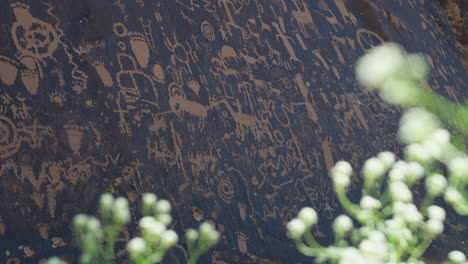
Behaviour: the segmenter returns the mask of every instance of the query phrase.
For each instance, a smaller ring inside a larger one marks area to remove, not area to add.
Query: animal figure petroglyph
[[[302,4],[303,8],[301,9],[298,4],[294,1],[293,1],[295,5],[297,10],[293,11],[292,11],[291,15],[298,25],[301,31],[306,38],[311,38],[311,35],[309,34],[307,29],[308,27],[312,29],[318,38],[321,38],[321,35],[315,23],[309,10],[308,11],[309,7],[306,2],[302,0]]]

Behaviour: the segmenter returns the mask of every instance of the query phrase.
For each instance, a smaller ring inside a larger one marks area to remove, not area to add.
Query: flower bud
[[[396,158],[394,153],[387,151],[383,151],[385,152],[381,152],[377,155],[377,159],[378,158],[381,160],[385,167],[385,170],[388,170],[395,162]]]
[[[395,163],[392,168],[389,172],[389,178],[390,182],[402,182],[406,181],[407,165],[407,163],[403,161],[399,161]]]
[[[113,213],[113,221],[118,225],[122,225],[127,224],[130,220],[130,213],[128,207],[128,200],[122,197],[120,197],[115,200],[114,204]]]
[[[303,221],[307,228],[309,228],[318,222],[318,217],[316,212],[313,208],[307,207],[303,207],[298,214],[298,218]]]
[[[383,83],[379,91],[382,99],[389,103],[399,105],[412,105],[417,101],[419,93],[419,89],[416,82],[412,80],[408,79],[396,78],[390,78]]]
[[[452,176],[461,180],[464,182],[468,182],[468,157],[464,156],[463,157],[459,157],[455,158],[449,162],[448,166],[451,176]]]
[[[46,263],[44,264],[67,264],[66,262],[57,257],[53,257],[49,259],[48,259]]]
[[[188,243],[193,243],[198,239],[199,235],[197,231],[193,229],[189,229],[185,234],[186,239]]]
[[[101,195],[99,203],[99,210],[101,215],[105,222],[110,217],[114,201],[114,199],[112,195],[108,193],[104,193],[106,194]]]
[[[452,251],[448,254],[448,259],[451,261],[456,263],[457,264],[461,264],[465,262],[466,262],[466,257],[463,252],[456,250]]]
[[[441,125],[439,120],[436,116],[429,112],[423,109],[419,108],[412,108],[401,118],[400,123],[400,128],[398,132],[398,135],[401,141],[408,144],[416,143],[420,143],[429,138],[433,133],[439,129]]]
[[[176,232],[172,230],[167,230],[162,234],[161,238],[161,242],[160,247],[163,248],[170,248],[174,246],[178,243],[178,236]]]
[[[160,214],[169,214],[171,211],[171,206],[169,202],[170,201],[164,200],[159,200],[156,204],[156,208],[155,208],[157,213]]]
[[[442,221],[444,221],[446,216],[445,210],[444,209],[440,207],[435,205],[432,205],[427,208],[428,216],[431,219]]]
[[[398,44],[392,43],[385,43],[377,47],[373,48],[370,52],[359,59],[356,65],[356,72],[357,80],[363,85],[371,89],[380,87],[384,81],[394,76],[403,69],[405,62],[404,54],[402,49]]]
[[[146,243],[143,239],[139,237],[135,237],[129,241],[127,247],[131,256],[134,260],[139,258],[139,257],[143,255],[146,250]]]
[[[85,253],[81,255],[79,259],[80,259],[80,262],[78,263],[85,264],[89,264],[93,263],[93,261],[94,259],[92,255]]]
[[[332,177],[333,176],[336,174],[340,174],[351,175],[352,173],[352,168],[349,162],[345,161],[341,160],[343,161],[338,161],[331,170]]]
[[[151,193],[145,193],[142,198],[142,202],[143,214],[146,215],[151,215],[152,213],[152,209],[155,205],[157,201],[157,197],[155,194]]]
[[[346,215],[339,215],[334,221],[332,227],[336,234],[340,236],[343,236],[353,228],[353,224],[351,218]]]
[[[409,54],[406,58],[406,70],[409,75],[413,78],[418,80],[421,79],[425,79],[429,73],[430,69],[429,65],[424,55],[420,54]]]
[[[366,181],[371,183],[384,175],[385,171],[385,167],[386,167],[384,163],[381,159],[374,157],[367,160],[364,165],[362,172]]]
[[[391,182],[389,186],[391,198],[395,201],[408,202],[412,201],[412,194],[408,187],[405,183],[401,182]]]
[[[449,186],[446,191],[444,197],[445,201],[446,201],[450,203],[456,203],[464,199],[462,195],[455,187]]]
[[[88,219],[86,227],[87,233],[91,235],[95,238],[97,239],[101,239],[103,237],[103,233],[99,219],[93,216],[92,216],[88,218]]]
[[[443,232],[444,227],[442,221],[433,219],[429,219],[426,223],[426,231],[432,236],[436,236]]]
[[[172,218],[170,214],[165,214],[165,213],[163,214],[158,214],[156,215],[156,219],[161,223],[167,227],[171,224],[172,220]]]
[[[370,210],[377,209],[381,208],[381,202],[378,200],[377,200],[370,196],[363,196],[361,199],[360,204],[361,208],[365,210]]]
[[[429,195],[433,197],[435,197],[443,193],[447,185],[447,181],[443,175],[437,173],[433,173],[435,174],[431,174],[426,180],[425,183],[426,189]]]
[[[88,216],[84,214],[77,214],[73,219],[73,223],[74,231],[77,233],[79,233],[83,231],[87,224],[88,220]]]
[[[431,154],[425,147],[425,145],[416,143],[408,145],[405,149],[405,155],[406,159],[410,161],[417,162],[424,165],[427,164],[431,163],[433,160],[433,158]]]
[[[297,239],[304,235],[304,234],[306,231],[306,226],[302,220],[296,218],[292,220],[287,224],[287,230],[288,230],[287,234],[289,238],[293,239]]]
[[[419,164],[415,162],[411,162],[409,163],[408,164],[406,174],[408,183],[411,184],[412,184],[423,177],[424,175],[424,168]]]

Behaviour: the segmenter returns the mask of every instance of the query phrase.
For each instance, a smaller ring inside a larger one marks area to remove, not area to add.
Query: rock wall
[[[202,221],[213,221],[222,233],[221,243],[203,258],[202,263],[297,263],[306,261],[285,236],[285,224],[304,206],[312,206],[319,211],[321,220],[314,233],[325,242],[330,240],[330,222],[339,212],[327,171],[338,160],[347,159],[358,169],[362,161],[381,150],[400,151],[395,136],[400,111],[382,102],[377,95],[360,89],[354,79],[354,65],[357,59],[374,46],[384,41],[397,41],[409,51],[427,53],[434,68],[430,87],[457,102],[466,95],[466,76],[460,60],[462,56],[450,27],[438,6],[431,0],[171,0],[53,0],[16,2],[1,0],[0,21],[0,263],[38,263],[51,255],[59,255],[71,261],[76,255],[69,223],[74,215],[81,212],[95,213],[97,199],[103,191],[127,197],[132,201],[134,214],[141,193],[154,192],[174,205],[174,228],[181,234],[183,228],[196,227]],[[183,244],[170,253],[165,263],[184,263],[186,251]],[[126,230],[122,243],[138,233],[133,226]],[[125,263],[124,251],[119,251],[120,260]],[[353,189],[359,184],[356,176]]]

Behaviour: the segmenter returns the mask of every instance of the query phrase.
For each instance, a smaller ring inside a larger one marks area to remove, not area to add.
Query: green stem
[[[433,92],[423,88],[421,90],[420,105],[435,114],[444,122],[454,128],[460,132],[465,136],[468,136],[468,108],[458,105]]]
[[[337,197],[344,210],[350,215],[356,219],[360,220],[357,218],[359,210],[358,206],[357,206],[350,201],[346,195],[346,192],[344,188],[340,188],[335,186],[335,191],[337,195]]]

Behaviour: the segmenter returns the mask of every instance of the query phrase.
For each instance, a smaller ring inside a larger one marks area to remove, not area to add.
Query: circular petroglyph
[[[221,198],[227,203],[230,203],[234,196],[234,189],[230,181],[225,179],[218,184],[218,193]]]
[[[14,154],[18,150],[19,146],[19,140],[16,126],[14,124],[11,120],[4,116],[0,115],[0,158],[6,158]]]
[[[215,39],[215,32],[213,28],[209,23],[210,22],[205,21],[203,23],[202,21],[201,27],[202,35],[203,33],[204,37],[210,41],[214,41]]]

